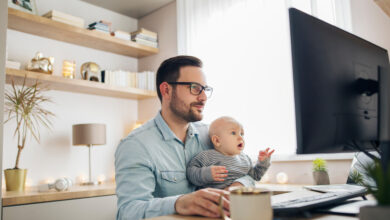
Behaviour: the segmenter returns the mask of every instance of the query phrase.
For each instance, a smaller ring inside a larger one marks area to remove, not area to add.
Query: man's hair
[[[156,77],[156,89],[160,100],[162,103],[162,97],[161,92],[159,88],[162,83],[165,82],[176,82],[179,77],[181,67],[189,66],[202,67],[202,61],[198,58],[191,56],[178,56],[167,59],[163,62],[158,69]]]

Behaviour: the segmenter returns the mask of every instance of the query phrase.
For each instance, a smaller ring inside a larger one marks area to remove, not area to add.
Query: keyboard
[[[363,189],[358,189],[358,190],[339,192],[329,192],[323,193],[308,191],[299,191],[273,196],[272,202],[272,206],[275,215],[282,214],[288,214],[292,213],[305,212],[317,208],[338,204],[348,199],[360,196],[364,196],[367,190]],[[283,199],[278,201],[277,198],[282,198],[280,197],[291,198],[293,199]]]

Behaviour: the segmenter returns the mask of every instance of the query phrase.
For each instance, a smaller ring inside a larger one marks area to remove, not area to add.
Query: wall
[[[138,24],[141,29],[141,27],[157,32],[158,34],[159,46],[160,52],[156,55],[145,57],[140,59],[138,63],[138,67],[140,71],[149,70],[156,72],[161,62],[168,58],[172,57],[177,55],[177,30],[176,7],[176,1],[169,4],[140,19]],[[155,116],[157,112],[160,108],[160,103],[157,97],[156,99],[151,99],[140,101],[138,106],[139,118],[140,121],[146,121]]]
[[[361,0],[351,0],[352,29],[353,33],[390,51],[390,17],[386,15],[384,11],[373,1]]]
[[[28,139],[27,145],[21,154],[20,167],[28,169],[28,177],[27,184],[34,185],[48,179],[52,180],[64,176],[70,177],[77,182],[79,176],[88,176],[88,147],[72,147],[71,140],[72,125],[79,123],[105,123],[107,127],[107,144],[103,146],[97,146],[92,148],[92,175],[96,177],[101,174],[105,175],[106,179],[111,179],[114,175],[114,153],[119,140],[128,134],[138,116],[138,104],[136,100],[132,100],[58,91],[50,91],[46,94],[51,97],[54,103],[44,106],[57,115],[53,122],[53,128],[51,132],[44,128],[41,129],[41,144],[36,143],[34,139]],[[38,51],[42,52],[44,56],[55,56],[54,71],[53,75],[61,75],[62,61],[66,59],[75,60],[78,70],[76,78],[80,78],[79,68],[83,62],[93,61],[99,64],[102,69],[121,69],[133,71],[137,71],[138,63],[137,59],[53,40],[32,35],[8,29],[7,36],[7,42],[9,59],[18,61],[25,65],[34,55]],[[84,18],[87,24],[100,19],[112,21],[115,28],[130,31],[137,30],[137,20],[89,4],[81,1],[74,0],[68,1],[36,0],[39,15],[53,9]],[[3,167],[10,168],[14,166],[18,144],[12,134],[16,123],[7,123],[4,127],[4,142]],[[10,89],[9,84],[5,88]]]
[[[268,181],[265,182],[273,183],[277,183],[276,177],[279,172],[283,172],[287,174],[289,184],[308,184],[306,185],[314,184],[312,173],[312,160],[302,160],[286,161],[280,160],[278,161],[272,161],[272,164],[266,174],[268,177]],[[351,167],[352,159],[326,159],[327,164],[328,172],[331,184],[345,184],[347,179],[350,167]]]
[[[5,1],[0,1],[0,109],[3,109],[4,105],[4,96],[5,68],[5,63],[6,57],[5,59],[6,42],[7,20],[8,22],[7,2]],[[3,143],[3,123],[0,123],[0,171],[2,171]],[[0,122],[4,121],[3,120],[3,114],[0,114]],[[3,176],[3,172],[1,172],[0,174],[1,178]],[[2,216],[2,210],[0,209],[0,216]],[[0,190],[2,186],[2,182],[0,182]],[[2,192],[0,192],[0,198],[2,198]],[[0,207],[2,206],[2,201],[0,201]]]

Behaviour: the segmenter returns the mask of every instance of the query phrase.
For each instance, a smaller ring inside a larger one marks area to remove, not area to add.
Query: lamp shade
[[[102,145],[106,144],[106,125],[104,124],[76,124],[72,126],[73,140],[73,145]]]

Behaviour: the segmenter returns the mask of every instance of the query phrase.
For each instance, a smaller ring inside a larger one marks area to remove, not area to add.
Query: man
[[[202,114],[207,98],[212,94],[212,88],[207,86],[205,76],[202,70],[202,63],[198,58],[189,56],[177,56],[164,61],[157,71],[156,87],[161,104],[161,110],[154,119],[146,123],[121,141],[115,154],[116,182],[117,186],[116,191],[118,198],[118,208],[117,219],[138,219],[178,213],[184,215],[200,215],[210,217],[220,217],[217,204],[219,196],[223,191],[216,189],[204,189],[195,191],[195,187],[186,178],[186,167],[190,160],[199,152],[208,149],[212,146],[209,142],[207,126],[198,122],[203,118]],[[253,185],[253,179],[248,176],[237,180],[233,185]],[[225,202],[225,209],[228,210],[228,202]]]

